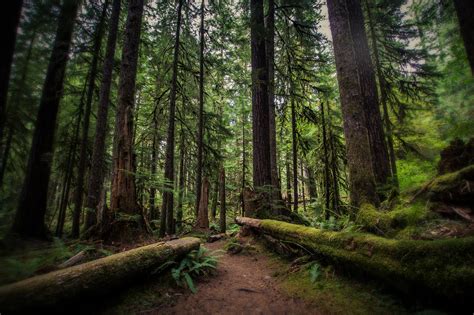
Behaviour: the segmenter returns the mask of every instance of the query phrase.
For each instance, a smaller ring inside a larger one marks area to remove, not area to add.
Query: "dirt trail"
[[[217,271],[215,275],[203,280],[198,283],[198,292],[194,294],[188,294],[179,296],[173,306],[164,307],[145,313],[149,314],[257,314],[319,314],[316,307],[301,300],[290,297],[280,290],[278,281],[272,277],[273,271],[268,256],[258,250],[250,255],[243,254],[231,255],[223,252],[220,257]],[[222,249],[224,241],[203,245],[212,251]]]

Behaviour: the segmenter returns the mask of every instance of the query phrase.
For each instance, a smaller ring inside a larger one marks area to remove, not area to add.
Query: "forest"
[[[0,314],[337,314],[472,314],[474,306],[474,2],[470,0],[10,0],[1,2],[0,111]]]

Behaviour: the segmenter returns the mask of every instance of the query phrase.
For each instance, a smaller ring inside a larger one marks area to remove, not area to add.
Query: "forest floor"
[[[158,281],[152,280],[149,283],[132,288],[123,292],[112,301],[103,305],[101,313],[108,314],[270,314],[397,314],[417,313],[411,306],[409,311],[401,301],[389,294],[384,293],[383,289],[371,283],[363,283],[338,274],[330,267],[321,267],[321,275],[315,283],[310,281],[308,266],[293,266],[290,261],[281,258],[266,249],[252,238],[246,238],[246,250],[238,254],[229,254],[223,250],[227,241],[223,240],[202,245],[219,257],[217,270],[214,274],[197,281],[197,293],[192,293],[186,289],[177,287],[171,278],[166,276]]]
[[[282,292],[272,274],[270,258],[263,253],[254,250],[252,255],[244,254],[237,254],[233,255],[225,253],[220,255],[217,272],[212,276],[199,283],[197,294],[186,294],[180,297],[174,305],[161,308],[148,312],[152,314],[318,314],[317,307],[300,299],[292,297]],[[222,250],[226,241],[213,242],[204,246],[211,251]]]

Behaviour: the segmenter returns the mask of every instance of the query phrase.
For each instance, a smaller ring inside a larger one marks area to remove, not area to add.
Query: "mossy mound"
[[[373,205],[367,204],[362,205],[356,217],[356,223],[362,226],[364,230],[375,233],[376,234],[390,236],[395,234],[400,230],[410,226],[415,226],[425,221],[437,217],[429,211],[425,204],[420,202],[409,204],[403,204],[395,206],[394,210],[386,211],[376,209]]]

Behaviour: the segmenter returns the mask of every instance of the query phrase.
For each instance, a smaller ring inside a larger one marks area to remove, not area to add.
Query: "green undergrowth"
[[[289,261],[280,257],[272,253],[268,253],[271,257],[271,267],[274,271],[273,275],[278,281],[283,292],[294,298],[301,299],[308,303],[314,305],[315,313],[328,314],[404,314],[408,312],[400,300],[391,295],[382,293],[381,288],[370,282],[364,283],[355,281],[337,273],[332,266],[323,266],[314,261],[301,266],[294,267],[289,267]]]
[[[103,314],[134,314],[151,311],[152,312],[157,310],[162,307],[175,304],[176,299],[184,294],[189,290],[194,293],[198,292],[195,283],[198,279],[209,275],[214,271],[217,266],[218,260],[218,251],[209,252],[206,248],[201,246],[198,250],[194,250],[187,254],[183,259],[178,262],[170,261],[162,265],[156,272],[156,276],[152,276],[147,282],[133,286],[127,290],[122,292],[118,296],[107,299],[99,307],[102,311],[95,309],[94,311]]]

